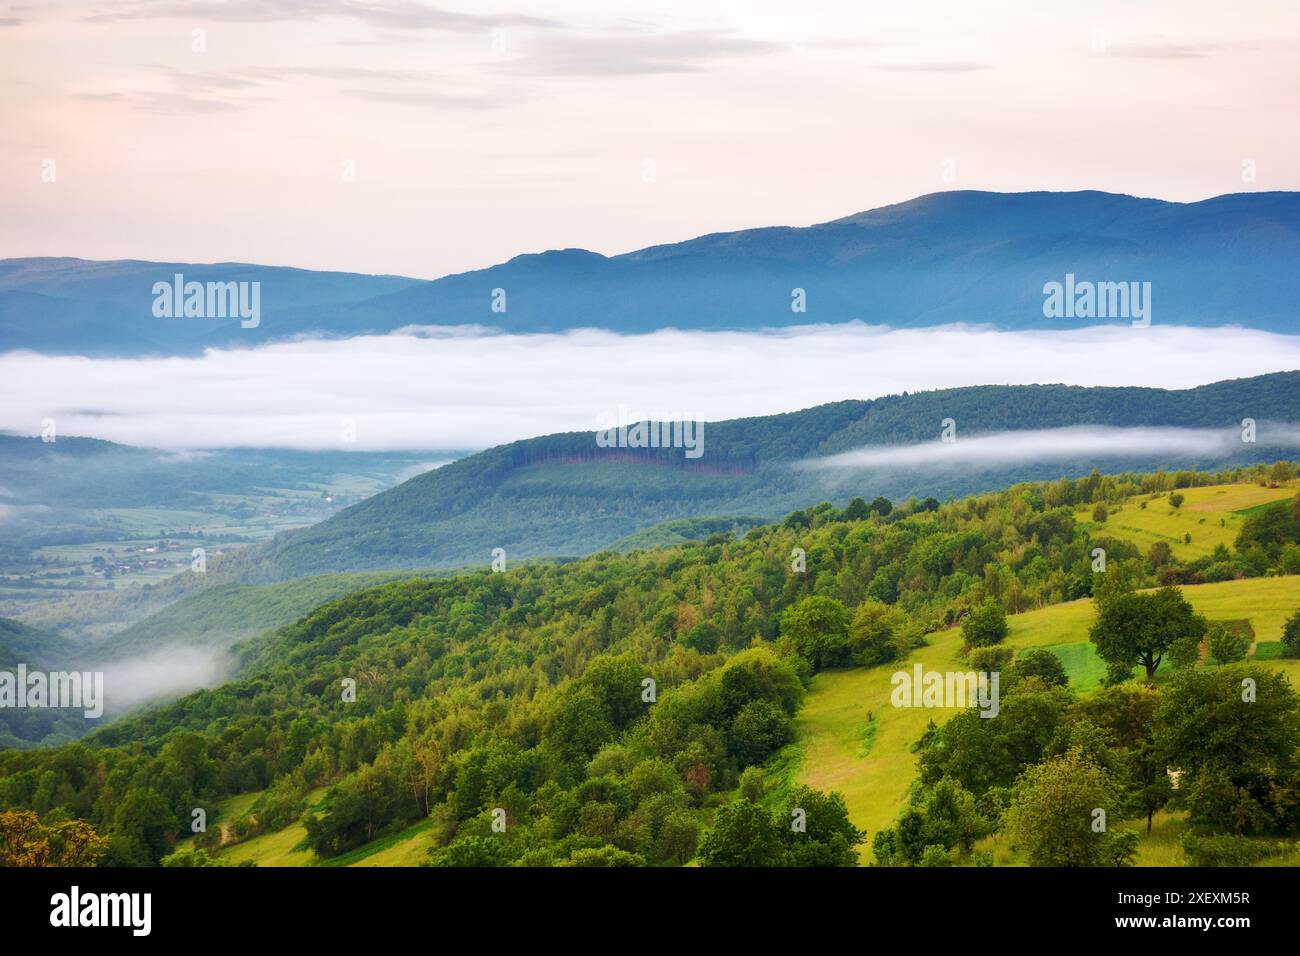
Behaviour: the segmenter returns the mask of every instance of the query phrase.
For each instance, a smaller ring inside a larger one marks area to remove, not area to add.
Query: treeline
[[[930,631],[970,618],[973,607],[1022,610],[1092,594],[1094,548],[1105,547],[1133,587],[1158,584],[1159,568],[1145,556],[1073,514],[1092,502],[1118,502],[1203,476],[1100,476],[1081,479],[1025,485],[957,502],[854,500],[844,509],[826,503],[791,515],[781,523],[665,549],[518,566],[505,573],[400,581],[348,595],[243,648],[240,678],[110,725],[79,743],[50,750],[0,753],[0,807],[30,809],[49,827],[69,818],[86,821],[108,840],[103,863],[149,866],[171,855],[199,808],[210,812],[226,795],[266,791],[226,837],[277,829],[302,817],[309,792],[328,786],[324,801],[304,817],[311,848],[332,858],[427,819],[435,829],[433,864],[552,865],[719,863],[851,863],[864,836],[849,826],[833,795],[799,793],[778,772],[757,773],[788,744],[806,680],[819,668],[903,658]],[[220,828],[211,826],[198,842],[219,856]],[[796,809],[806,816],[802,832],[787,824]],[[757,851],[737,845],[757,833]]]

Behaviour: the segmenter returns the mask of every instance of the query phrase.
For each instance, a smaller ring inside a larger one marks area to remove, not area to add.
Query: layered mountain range
[[[1279,332],[1296,330],[1300,283],[1300,194],[1279,191],[1232,194],[1183,204],[1093,191],[1012,193],[951,190],[805,227],[778,226],[717,233],[610,257],[579,248],[523,254],[495,266],[431,280],[303,270],[242,263],[199,264],[40,258],[0,260],[0,350],[31,349],[48,353],[119,356],[196,354],[206,347],[248,346],[305,335],[345,337],[422,325],[478,325],[521,334],[594,327],[632,333],[668,327],[687,329],[748,329],[857,320],[902,328],[966,322],[1011,329],[1067,328],[1104,322],[1129,322],[1127,315],[1044,314],[1044,288],[1049,282],[1136,283],[1149,290],[1152,322],[1194,326],[1238,325]],[[174,284],[178,275],[187,283],[259,283],[260,314],[255,328],[235,317],[160,317],[155,314],[155,283]]]

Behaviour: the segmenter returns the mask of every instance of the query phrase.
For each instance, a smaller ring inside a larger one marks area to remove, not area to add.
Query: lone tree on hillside
[[[1189,637],[1199,640],[1206,632],[1206,620],[1195,612],[1177,587],[1165,587],[1153,593],[1130,593],[1115,598],[1101,607],[1090,631],[1090,638],[1101,658],[1107,662],[1114,677],[1123,679],[1136,663],[1144,666],[1148,680],[1153,676],[1165,653],[1175,641]]]
[[[1159,568],[1169,564],[1172,559],[1172,549],[1168,542],[1164,541],[1155,541],[1149,549],[1147,557],[1150,564],[1154,567]]]
[[[983,647],[999,643],[1008,635],[1008,626],[1004,610],[996,600],[990,597],[972,609],[962,622],[961,633],[968,647]]]

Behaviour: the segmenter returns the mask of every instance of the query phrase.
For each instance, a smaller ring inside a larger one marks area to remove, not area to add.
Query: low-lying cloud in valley
[[[934,441],[898,446],[873,446],[805,462],[799,466],[814,470],[917,468],[991,468],[1024,462],[1051,461],[1084,458],[1091,460],[1197,457],[1206,460],[1226,459],[1246,447],[1240,430],[1172,428],[1069,427],[979,434],[946,442],[937,437]],[[1300,429],[1292,425],[1259,423],[1255,446],[1282,450],[1300,448]]]
[[[302,449],[417,450],[482,448],[525,437],[570,430],[591,430],[623,404],[640,416],[722,419],[777,413],[844,399],[967,385],[1049,383],[1185,388],[1221,380],[1300,368],[1300,337],[1235,328],[1105,326],[1058,332],[1005,332],[966,326],[898,330],[854,323],[756,332],[688,332],[664,330],[638,336],[591,330],[542,335],[495,334],[481,329],[428,329],[340,340],[307,339],[247,349],[214,350],[195,358],[100,359],[15,352],[0,355],[0,430],[36,436],[52,418],[59,436],[81,435],[158,448],[284,447]]]
[[[163,649],[141,656],[117,661],[103,666],[104,679],[105,713],[110,716],[124,713],[149,702],[174,698],[199,688],[212,687],[231,676],[235,669],[235,661],[226,653],[205,648],[178,646]]]

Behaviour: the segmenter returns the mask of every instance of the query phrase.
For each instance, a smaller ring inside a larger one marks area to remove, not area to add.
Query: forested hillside
[[[74,666],[78,648],[74,643],[52,632],[29,626],[18,621],[0,617],[0,668],[11,672],[21,664],[31,669],[45,668],[58,669]],[[51,709],[15,709],[8,703],[0,713],[0,749],[28,746],[41,742],[56,744],[82,736],[87,732],[87,723],[79,712],[70,712]]]
[[[1146,424],[1236,430],[1245,417],[1267,422],[1300,422],[1300,372],[1288,372],[1176,391],[1141,388],[1082,388],[1057,385],[961,388],[826,405],[794,413],[705,424],[704,456],[688,460],[679,449],[600,448],[590,432],[547,436],[496,447],[419,476],[309,528],[291,532],[235,558],[239,578],[272,580],[312,573],[403,567],[444,567],[488,562],[493,548],[504,548],[510,560],[531,556],[587,554],[661,521],[710,515],[746,515],[773,518],[824,499],[842,505],[852,497],[950,497],[994,489],[1018,481],[1088,473],[1098,455],[1080,456],[1080,460],[948,467],[909,467],[815,471],[794,467],[797,463],[860,447],[937,440],[944,420],[953,419],[964,438],[1001,431],[1087,425],[1132,427]],[[1108,470],[1207,467],[1218,462],[1130,452],[1105,461]],[[1258,445],[1240,445],[1237,461],[1270,460],[1286,453],[1269,445],[1267,424],[1261,424]]]
[[[1101,610],[1130,608],[1127,619],[1154,621],[1138,588],[1166,585],[1153,607],[1195,632],[1197,617],[1180,615],[1177,585],[1196,583],[1226,564],[1238,578],[1286,573],[1300,557],[1300,496],[1252,510],[1232,548],[1187,560],[1106,534],[1107,515],[1150,506],[1175,507],[1178,490],[1225,482],[1291,483],[1293,464],[1228,472],[1101,476],[1026,485],[949,503],[852,500],[843,510],[827,503],[791,513],[778,523],[662,549],[384,584],[323,605],[292,625],[244,645],[238,679],[111,725],[79,743],[52,750],[0,753],[0,808],[87,820],[107,839],[102,862],[126,864],[221,862],[223,846],[303,821],[306,850],[323,862],[420,825],[433,835],[427,862],[439,865],[852,864],[868,838],[882,862],[923,862],[933,845],[955,847],[993,824],[1033,833],[1035,820],[1016,816],[1006,787],[1050,788],[1057,775],[1078,777],[1113,800],[1114,817],[1142,814],[1143,771],[1203,750],[1181,795],[1160,794],[1161,806],[1177,800],[1231,849],[1296,831],[1297,737],[1295,693],[1257,665],[1247,671],[1268,701],[1251,742],[1246,778],[1232,775],[1196,735],[1201,714],[1174,705],[1183,700],[1214,701],[1240,687],[1236,670],[1191,668],[1163,705],[1131,680],[1140,656],[1100,624],[1096,645],[1141,718],[1119,726],[1113,714],[1075,720],[1049,659],[1010,666],[1008,698],[999,720],[970,719],[923,742],[925,773],[945,799],[922,804],[889,835],[860,833],[839,797],[798,787],[780,768],[810,676],[822,670],[903,662],[935,632],[958,624],[969,650],[996,653],[1011,613],[1092,595]],[[174,852],[195,810],[251,793],[238,819],[200,835],[197,848]],[[1087,846],[1116,863],[1132,848],[1108,837]],[[801,809],[806,831],[785,825]]]

